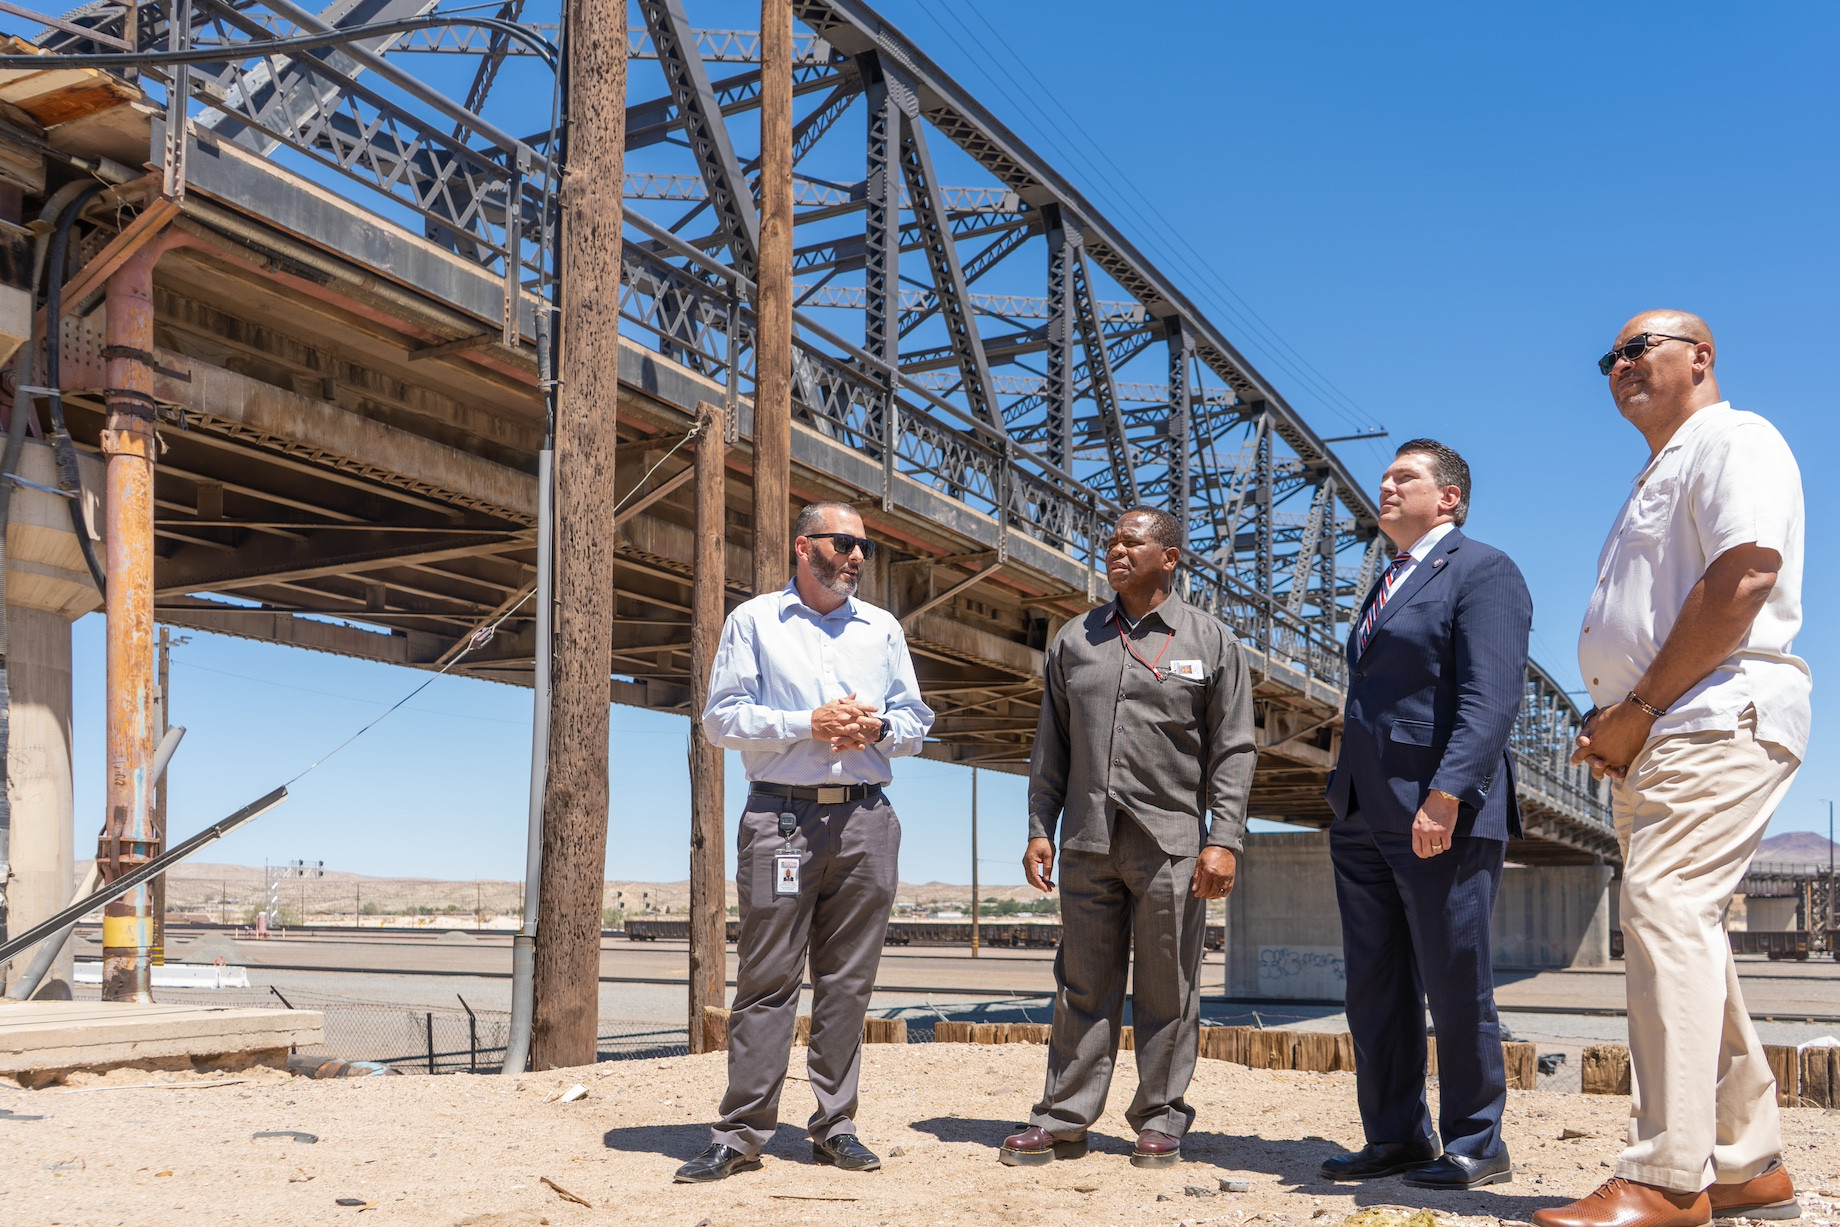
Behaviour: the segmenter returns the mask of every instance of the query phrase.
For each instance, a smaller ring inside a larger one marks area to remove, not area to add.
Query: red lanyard
[[[1126,652],[1146,668],[1160,682],[1164,679],[1164,675],[1157,667],[1173,640],[1175,632],[1171,629],[1166,640],[1153,661],[1147,661],[1138,653],[1129,636],[1130,627],[1125,624],[1122,613],[1114,608],[1114,620],[1118,623],[1120,640]]]

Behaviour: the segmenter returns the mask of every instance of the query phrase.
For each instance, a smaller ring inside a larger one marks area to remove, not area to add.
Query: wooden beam
[[[760,185],[761,217],[759,241],[755,396],[753,428],[754,496],[753,580],[756,595],[783,587],[790,555],[789,519],[791,431],[792,287],[794,208],[792,176],[792,0],[761,0]]]
[[[622,526],[696,477],[697,470],[694,464],[685,468],[621,510],[615,517],[616,527]]]
[[[423,346],[409,351],[406,356],[408,361],[413,362],[443,357],[482,347],[497,339],[496,334],[482,333],[463,337],[441,343]]]
[[[202,565],[183,556],[163,563],[157,595],[166,596],[205,591],[226,592],[266,584],[361,574],[412,563],[529,549],[529,542],[492,533],[456,535],[447,540],[405,549],[398,543],[335,555],[313,543],[277,543],[259,555],[245,550],[233,565],[224,566],[214,559]]]
[[[999,561],[993,561],[977,572],[942,592],[937,594],[901,617],[901,621],[904,627],[911,627],[912,623],[927,612],[951,599],[960,593],[990,577],[997,570],[1005,564]]]
[[[565,0],[567,102],[571,135],[560,191],[561,237],[559,387],[555,416],[555,590],[568,596],[557,604],[535,949],[531,1069],[592,1065],[597,1054],[601,914],[609,815],[609,687],[614,606],[614,511],[616,416],[619,392],[619,313],[623,207],[627,28],[627,0]]]
[[[709,680],[726,611],[725,416],[719,406],[700,405],[700,429],[693,468],[696,479],[693,611],[690,670],[692,721],[690,759],[692,818],[690,846],[689,1034],[692,1053],[710,1050],[702,1023],[704,1008],[726,1006],[726,910],[724,812],[724,751],[708,741],[698,726],[708,699]]]
[[[125,227],[62,288],[61,308],[65,315],[73,317],[85,314],[95,298],[103,292],[110,277],[147,244],[159,236],[180,211],[178,202],[158,197]],[[39,314],[39,335],[44,335],[45,317],[42,308]]]

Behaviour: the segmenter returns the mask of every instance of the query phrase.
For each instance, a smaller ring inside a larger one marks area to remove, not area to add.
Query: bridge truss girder
[[[807,181],[847,185],[799,211],[801,268],[822,276],[847,315],[813,300],[799,319],[793,390],[802,422],[882,466],[882,500],[896,480],[917,482],[1092,569],[1117,511],[1141,501],[1170,509],[1187,530],[1186,597],[1231,624],[1268,673],[1339,691],[1348,622],[1374,575],[1378,516],[1360,481],[1205,316],[1063,177],[860,0],[794,0],[802,38],[795,88],[797,160]],[[168,112],[281,146],[422,218],[427,232],[505,279],[504,341],[526,354],[544,285],[536,241],[554,206],[554,175],[544,139],[511,139],[477,112],[493,108],[493,74],[514,48],[489,38],[463,48],[481,59],[466,106],[429,97],[373,49],[290,59],[278,73],[262,59],[196,72]],[[759,227],[747,115],[758,105],[758,71],[714,80],[709,63],[747,61],[748,47],[695,30],[683,0],[637,0],[650,60],[634,63],[630,170],[693,175],[703,190],[689,211],[652,214],[653,201],[631,203],[621,309],[635,337],[744,400],[753,385],[752,282]],[[1546,674],[1529,669],[1529,704],[1516,733],[1516,753],[1566,811],[1602,824],[1595,793],[1562,758],[1578,712]],[[419,11],[425,0],[346,0],[314,18],[283,0],[190,0],[187,36],[300,32],[375,12]],[[1040,327],[1003,315],[1002,296],[1042,302]],[[396,42],[396,54],[431,49],[441,38],[423,32]],[[977,202],[938,187],[987,175]],[[1161,403],[1126,404],[1124,386],[1159,388]],[[140,21],[143,46],[168,39],[162,21]],[[83,40],[62,33],[44,41],[76,49]],[[108,11],[99,6],[90,18],[110,33]],[[1322,728],[1311,744],[1332,745],[1333,728]]]

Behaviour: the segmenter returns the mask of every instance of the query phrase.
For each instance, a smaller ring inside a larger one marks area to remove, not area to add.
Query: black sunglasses
[[[839,556],[847,556],[860,546],[865,561],[874,557],[876,550],[876,543],[868,538],[845,533],[813,533],[804,535],[809,539],[828,539]]]
[[[1697,345],[1698,341],[1692,338],[1654,333],[1642,333],[1615,347],[1598,359],[1598,366],[1601,374],[1608,377],[1619,358],[1633,363],[1639,360],[1651,349],[1669,339]]]

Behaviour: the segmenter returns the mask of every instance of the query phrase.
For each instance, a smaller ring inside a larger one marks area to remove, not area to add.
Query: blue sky
[[[1772,830],[1827,829],[1826,797],[1840,796],[1828,678],[1840,667],[1835,488],[1822,463],[1835,444],[1832,383],[1819,365],[1840,334],[1837,134],[1840,88],[1830,66],[1840,9],[1810,4],[1605,9],[1602,5],[1118,5],[1069,0],[884,0],[880,10],[1076,184],[1199,304],[1325,436],[1379,421],[1398,439],[1433,434],[1466,453],[1476,474],[1471,533],[1511,552],[1535,595],[1534,656],[1575,688],[1575,636],[1599,544],[1647,449],[1614,409],[1593,363],[1626,317],[1650,306],[1681,306],[1706,316],[1720,340],[1720,381],[1734,403],[1774,420],[1802,460],[1809,530],[1801,651],[1816,672],[1814,747]],[[208,856],[247,863],[302,858],[361,873],[508,878],[522,873],[529,692],[445,678],[298,787],[294,799]],[[173,773],[173,831],[181,836],[286,779],[423,680],[413,672],[197,635],[174,653],[174,715],[192,730]],[[615,707],[609,876],[667,880],[685,876],[685,721]],[[968,772],[911,760],[897,770],[907,881],[968,878]],[[79,844],[101,818],[101,627],[94,617],[76,627]],[[1021,781],[982,774],[983,879],[1016,882],[1024,829]],[[757,5],[690,3],[696,24],[751,26]],[[1372,482],[1391,449],[1371,442],[1341,448],[1349,467]]]

